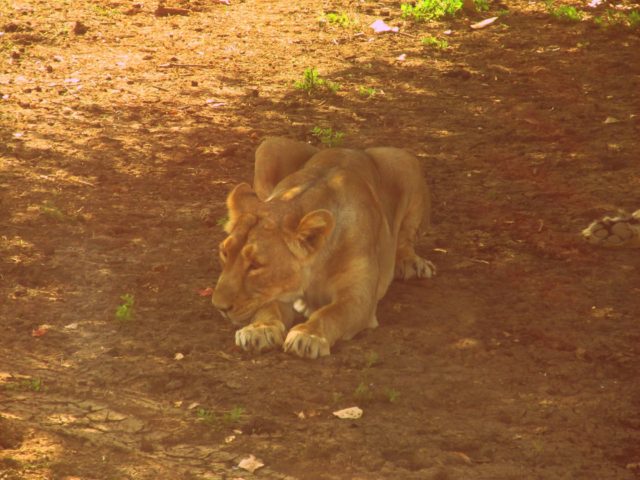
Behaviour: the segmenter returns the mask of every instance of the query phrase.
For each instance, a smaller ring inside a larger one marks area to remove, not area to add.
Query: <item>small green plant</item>
[[[226,412],[223,416],[223,421],[228,424],[232,423],[236,423],[243,417],[245,413],[245,409],[238,406],[234,406],[230,411]]]
[[[628,13],[611,9],[607,9],[602,15],[594,18],[594,23],[599,26],[605,28],[616,26],[622,26],[634,29],[640,27],[640,11],[636,10],[628,12]]]
[[[24,383],[26,389],[31,391],[38,392],[42,391],[43,389],[43,382],[41,378],[35,378],[27,380]]]
[[[92,4],[90,8],[94,11],[93,12],[100,16],[108,17],[112,17],[120,14],[123,13],[119,10],[112,8],[105,7],[101,5],[96,4]]]
[[[425,37],[421,39],[421,43],[425,46],[431,47],[443,50],[448,48],[449,46],[448,42],[445,40],[441,40],[433,36],[428,36],[430,37]]]
[[[123,300],[123,304],[117,307],[115,314],[116,318],[121,321],[128,321],[132,319],[134,314],[134,296],[131,294],[125,294],[121,296],[121,300]]]
[[[309,95],[319,91],[327,91],[334,93],[340,89],[340,85],[332,81],[321,78],[316,69],[312,67],[304,70],[302,79],[294,82],[295,88],[305,91]]]
[[[216,423],[217,418],[215,412],[212,410],[202,408],[198,408],[196,411],[196,416],[199,420],[203,422],[203,423],[212,424]]]
[[[395,403],[398,399],[400,396],[400,392],[392,388],[388,388],[385,392],[387,397],[387,400],[391,403]]]
[[[342,142],[345,135],[344,132],[336,131],[329,127],[328,128],[324,128],[317,126],[313,128],[311,133],[320,140],[323,145],[330,147],[334,147],[339,146]]]
[[[329,12],[324,15],[324,17],[329,24],[338,26],[342,28],[348,28],[356,26],[357,22],[350,17],[347,13],[343,12]]]
[[[547,1],[546,4],[548,12],[555,18],[560,21],[569,22],[577,22],[581,21],[584,17],[584,13],[572,6],[566,5],[562,5],[556,7],[553,1]]]
[[[57,221],[65,221],[67,217],[61,210],[49,202],[45,202],[44,204],[38,207],[39,212],[43,215]]]
[[[230,424],[234,424],[240,421],[245,416],[245,409],[241,407],[237,406],[226,412],[221,416],[211,409],[202,408],[198,408],[195,413],[198,420],[209,425],[216,425],[221,423]]]
[[[415,4],[405,3],[401,4],[402,17],[418,21],[437,20],[446,16],[453,16],[463,7],[463,0],[418,0]]]
[[[309,94],[316,89],[320,88],[321,84],[321,80],[317,71],[315,68],[308,68],[304,70],[302,80],[294,82],[294,86],[298,89],[305,91]]]
[[[38,377],[34,378],[24,379],[18,382],[11,382],[3,384],[2,387],[6,390],[33,391],[31,392],[42,392],[44,389],[44,383],[42,379]]]
[[[10,52],[17,48],[15,44],[11,41],[10,40],[6,40],[1,43],[0,44],[0,52]]]
[[[375,88],[362,85],[358,87],[358,92],[361,96],[365,97],[370,98],[374,96],[379,93]]]
[[[357,401],[364,402],[371,400],[372,396],[371,390],[368,384],[363,379],[358,385],[354,391],[353,396]]]
[[[380,364],[380,357],[378,353],[374,351],[371,351],[366,354],[365,359],[365,369],[369,369],[374,366]]]
[[[488,11],[490,8],[489,1],[487,0],[474,0],[474,3],[476,10],[481,12]]]

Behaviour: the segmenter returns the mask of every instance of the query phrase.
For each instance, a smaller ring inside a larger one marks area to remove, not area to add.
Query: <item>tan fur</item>
[[[246,184],[238,185],[228,196],[229,221],[225,229],[229,235],[220,245],[223,268],[213,296],[213,304],[233,323],[244,327],[236,332],[236,344],[247,350],[263,351],[282,345],[285,351],[309,358],[327,355],[336,341],[349,339],[364,329],[377,327],[376,307],[393,279],[426,278],[435,273],[434,265],[415,254],[414,246],[419,230],[429,226],[429,195],[417,159],[404,150],[388,147],[374,148],[363,151],[333,148],[320,151],[303,143],[277,137],[265,139],[256,152],[254,188]],[[294,306],[309,316],[305,322],[291,327],[295,316]]]

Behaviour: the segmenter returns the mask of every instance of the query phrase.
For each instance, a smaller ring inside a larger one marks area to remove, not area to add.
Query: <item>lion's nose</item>
[[[222,313],[225,314],[232,308],[232,305],[228,303],[223,300],[216,297],[215,292],[212,298],[212,305]]]

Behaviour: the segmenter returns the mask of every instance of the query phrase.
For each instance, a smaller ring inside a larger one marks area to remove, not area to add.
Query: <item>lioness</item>
[[[234,188],[227,200],[229,219],[224,230],[230,235],[218,246],[222,269],[212,299],[214,306],[237,326],[247,325],[236,332],[235,343],[246,350],[262,351],[283,345],[285,351],[309,358],[328,355],[335,341],[349,339],[365,328],[375,328],[378,324],[376,313],[377,302],[383,297],[393,279],[430,278],[435,272],[435,265],[415,254],[414,245],[420,227],[428,227],[430,203],[428,192],[417,159],[404,150],[386,147],[372,148],[362,151],[340,148],[319,150],[307,144],[279,137],[266,138],[256,151],[254,188],[243,182]],[[292,327],[296,310],[309,319]]]

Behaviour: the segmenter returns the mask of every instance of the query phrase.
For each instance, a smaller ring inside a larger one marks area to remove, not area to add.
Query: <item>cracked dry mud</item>
[[[594,219],[639,205],[640,35],[636,28],[600,28],[592,21],[605,7],[590,12],[581,23],[561,23],[550,17],[543,2],[496,4],[486,14],[421,24],[401,19],[398,2],[232,1],[230,6],[203,0],[164,2],[188,15],[155,16],[156,4],[119,1],[0,0],[0,173],[0,476],[1,480],[152,479],[533,479],[588,478],[630,480],[640,478],[640,257],[637,250],[595,248],[581,241],[580,231]],[[252,179],[252,152],[265,135],[283,135],[320,144],[310,132],[317,126],[344,133],[344,145],[361,148],[384,144],[405,147],[419,157],[433,192],[434,230],[416,250],[439,267],[436,278],[394,284],[378,308],[379,327],[333,347],[330,356],[307,362],[278,351],[252,356],[234,346],[234,330],[199,293],[213,286],[219,271],[214,251],[224,235],[218,224],[225,214],[224,197],[235,183]],[[342,88],[336,93],[305,94],[292,86],[309,66]],[[360,26],[344,29],[317,19],[332,8],[359,20]],[[375,35],[367,26],[380,17],[401,32]],[[114,315],[125,293],[135,298],[129,320]],[[365,413],[357,420],[339,420],[332,412],[357,406]],[[251,474],[236,467],[252,454],[266,465]],[[419,39],[432,35],[449,42],[445,50],[422,45]],[[485,29],[471,30],[470,24],[499,13],[500,19]]]

